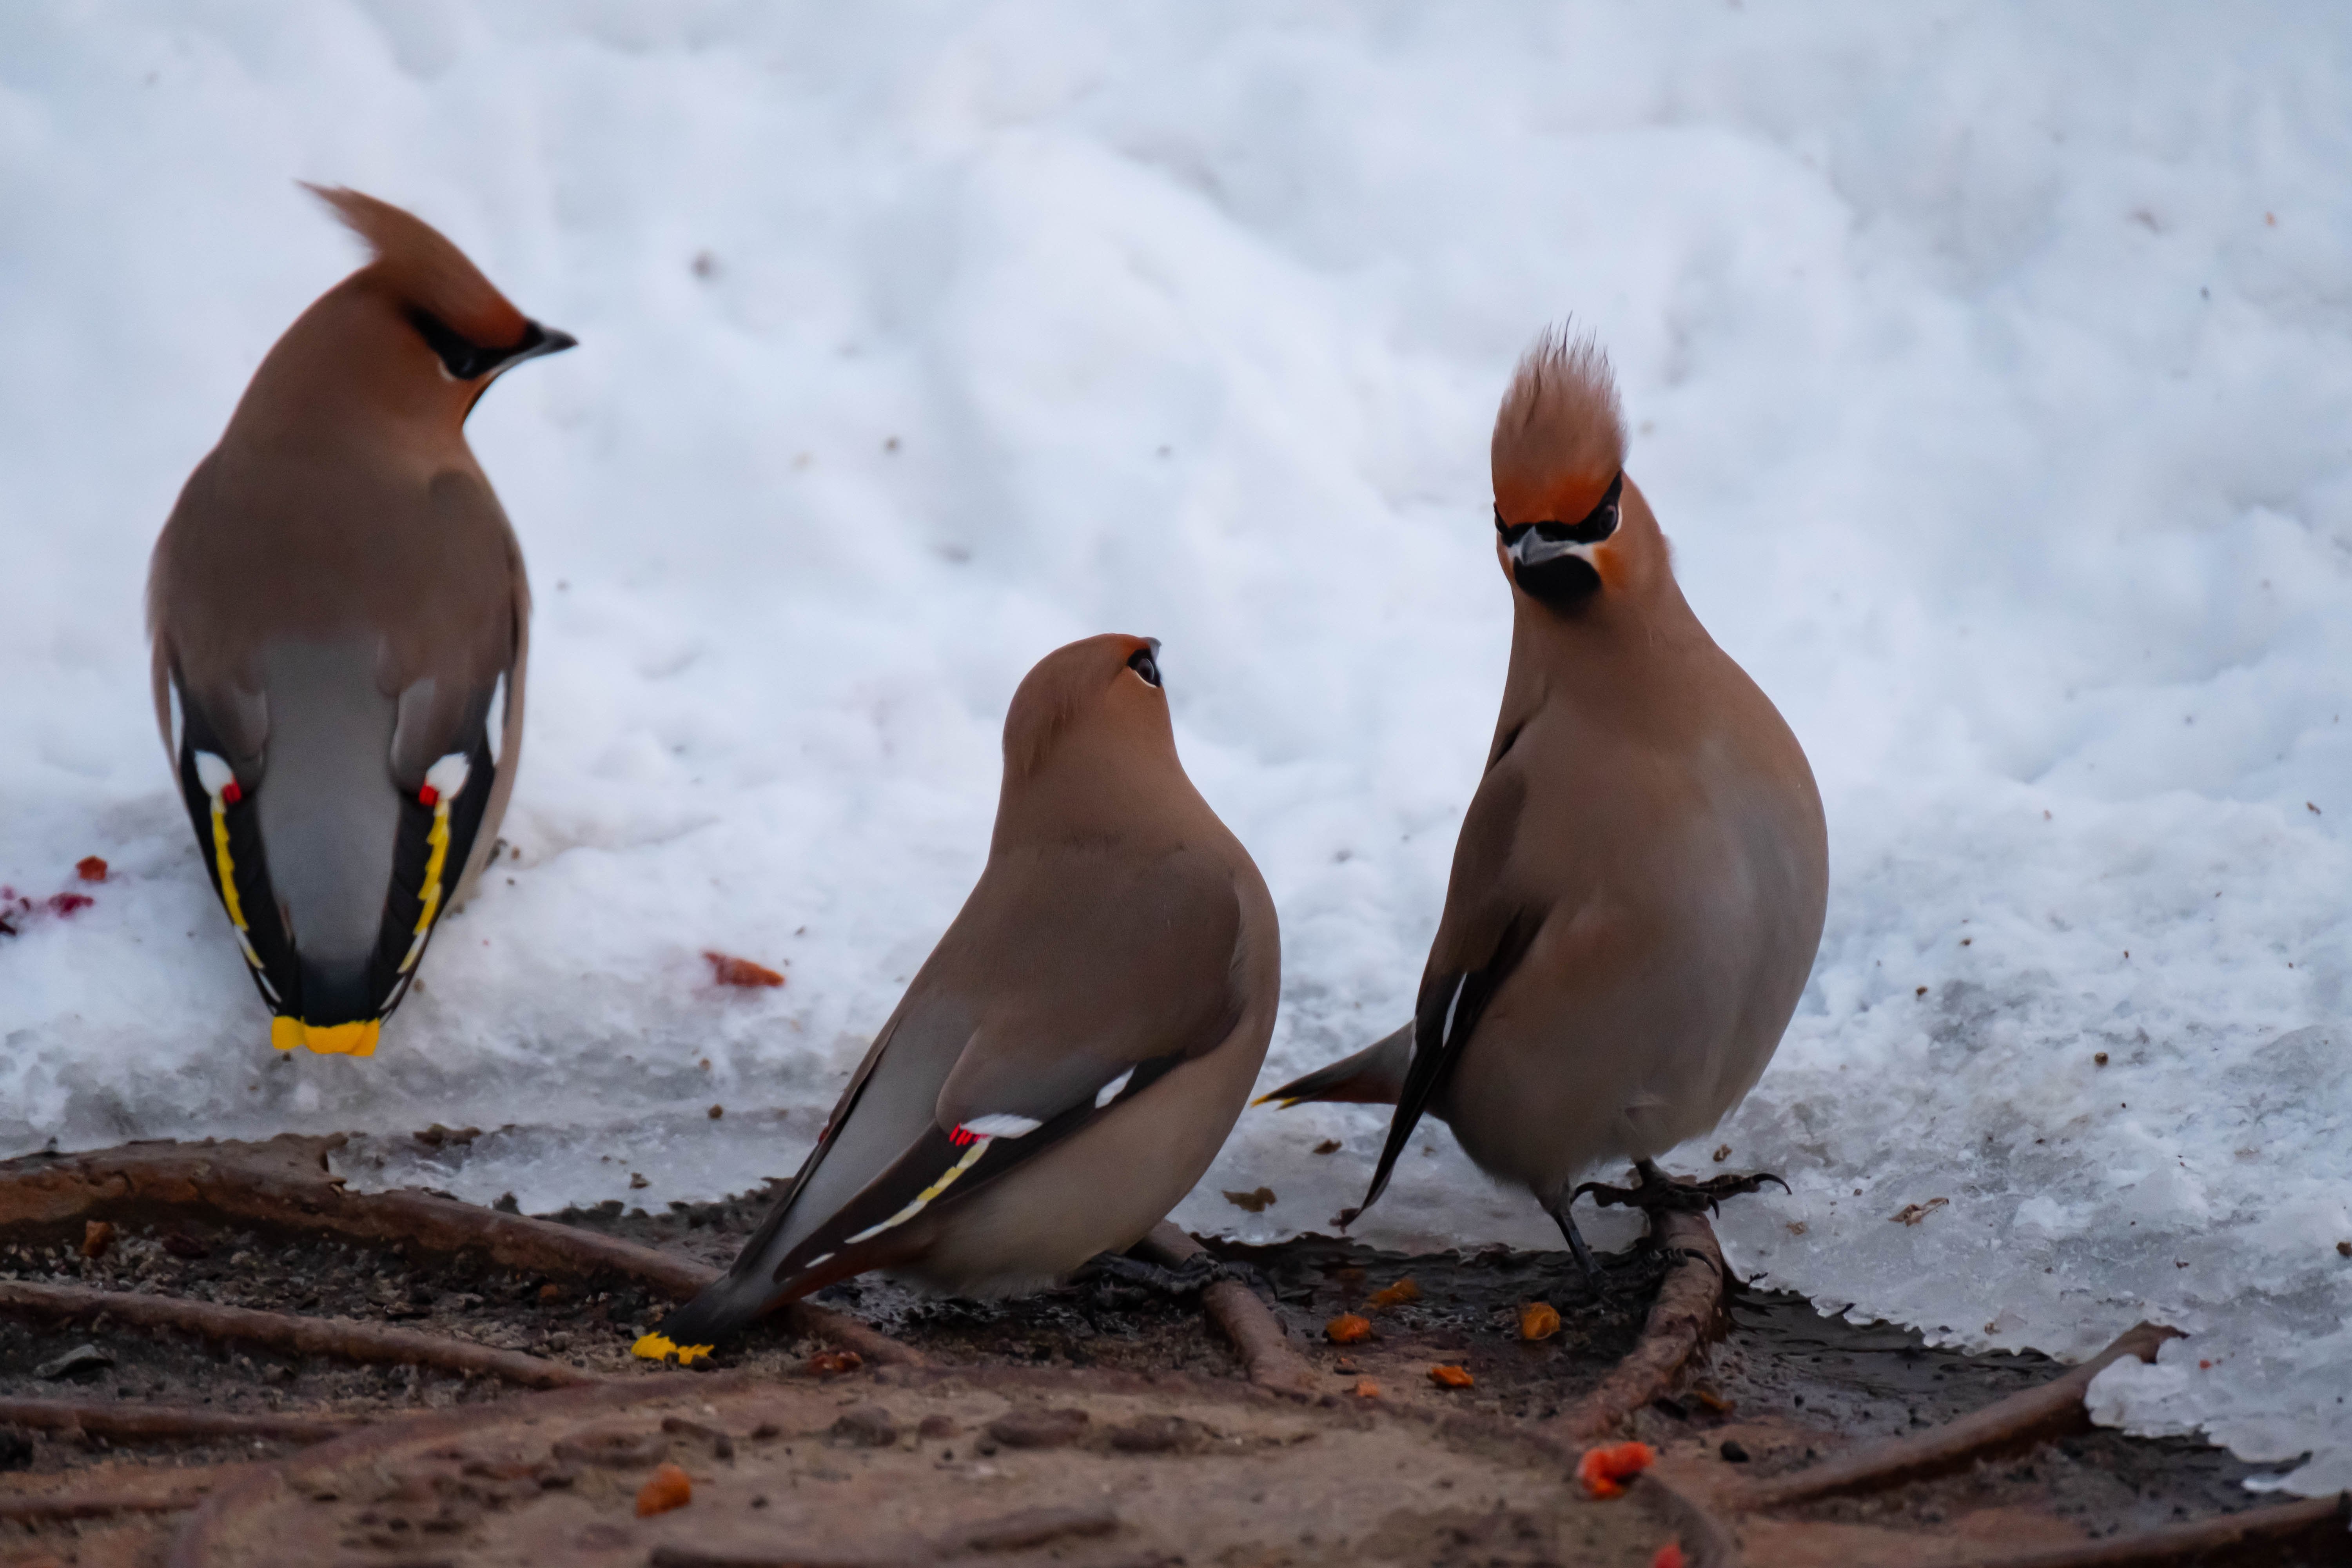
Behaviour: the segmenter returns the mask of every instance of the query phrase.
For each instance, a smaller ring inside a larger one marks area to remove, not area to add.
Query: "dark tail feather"
[[[1253,1104],[1277,1101],[1283,1110],[1302,1102],[1316,1101],[1395,1104],[1400,1100],[1413,1053],[1414,1025],[1411,1022],[1366,1048],[1259,1097]]]

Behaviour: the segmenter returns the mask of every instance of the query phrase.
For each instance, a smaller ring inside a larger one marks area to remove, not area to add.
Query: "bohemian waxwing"
[[[1365,1205],[1377,1200],[1420,1116],[1439,1116],[1482,1170],[1528,1187],[1557,1222],[1588,1274],[1593,1265],[1569,1214],[1575,1176],[1597,1161],[1632,1156],[1643,1180],[1635,1192],[1600,1188],[1603,1200],[1684,1207],[1778,1178],[1737,1176],[1671,1189],[1653,1158],[1711,1129],[1748,1093],[1772,1055],[1807,981],[1823,924],[1828,868],[1822,808],[1802,750],[1769,700],[1706,634],[1675,584],[1667,544],[1641,492],[1622,472],[1622,421],[1606,359],[1589,342],[1548,332],[1522,362],[1500,408],[1492,443],[1497,558],[1512,590],[1515,628],[1501,710],[1485,768],[1457,842],[1445,906],[1419,989],[1413,1022],[1361,1052],[1262,1097],[1291,1104],[1320,1099],[1398,1105]]]
[[[1130,1247],[1190,1190],[1225,1141],[1264,1058],[1279,996],[1279,940],[1274,906],[1253,860],[1192,785],[1179,762],[1152,639],[1106,634],[1052,652],[1020,683],[1005,721],[1001,800],[986,863],[975,888],[866,1053],[793,1184],[724,1276],[637,1343],[640,1356],[691,1359],[761,1312],[851,1275],[884,1268],[956,1293],[1004,1295],[1063,1278],[1099,1253]]]
[[[575,340],[524,318],[446,238],[408,214],[355,191],[312,187],[370,247],[374,258],[306,310],[264,359],[215,448],[194,470],[155,547],[148,589],[155,707],[208,870],[272,1018],[272,1045],[329,1054],[372,1055],[383,1020],[403,997],[438,917],[467,896],[497,835],[519,760],[530,599],[517,541],[463,435],[464,419],[494,377],[516,363],[571,347]]]

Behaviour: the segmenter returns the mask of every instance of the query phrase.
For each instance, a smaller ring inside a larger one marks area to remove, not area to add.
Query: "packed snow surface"
[[[1699,616],[1780,705],[1809,750],[1828,805],[1835,889],[1816,974],[1777,1059],[1742,1110],[1670,1165],[1780,1170],[1795,1192],[1735,1202],[1720,1226],[1742,1270],[1953,1342],[2085,1353],[2141,1318],[2193,1336],[2096,1384],[2101,1417],[2141,1430],[2201,1428],[2315,1492],[2352,1484],[2352,1073],[2347,1073],[2352,612],[2352,17],[2336,6],[919,6],[303,2],[0,10],[0,467],[9,484],[0,607],[0,876],[18,899],[0,955],[0,1146],[359,1128],[358,1176],[552,1206],[709,1197],[787,1172],[983,859],[1008,695],[1050,647],[1108,628],[1160,636],[1185,763],[1263,867],[1284,920],[1286,989],[1264,1086],[1356,1047],[1406,1014],[1499,696],[1509,608],[1489,547],[1486,433],[1511,363],[1539,326],[1572,312],[1614,355],[1644,485]],[[356,255],[295,178],[357,184],[442,226],[528,310],[583,344],[501,382],[471,428],[522,538],[538,595],[525,763],[497,873],[442,933],[374,1060],[277,1056],[173,793],[150,714],[140,597],[152,536],[269,342]],[[1381,1113],[1253,1110],[1179,1219],[1259,1239],[1318,1227],[1362,1192]],[[1527,1195],[1490,1187],[1432,1125],[1359,1234],[1379,1244],[1557,1243]],[[714,986],[706,949],[781,969],[781,990]],[[436,1154],[404,1137],[431,1121],[492,1130]],[[1253,1215],[1220,1194],[1265,1185],[1278,1201]]]

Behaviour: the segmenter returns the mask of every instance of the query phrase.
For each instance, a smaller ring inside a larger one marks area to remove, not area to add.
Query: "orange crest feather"
[[[505,348],[521,342],[527,327],[526,319],[447,237],[404,210],[347,187],[329,187],[305,183],[305,187],[334,208],[337,216],[368,245],[375,257],[370,269],[404,302],[428,311],[468,342],[486,348]]]
[[[1622,415],[1609,360],[1590,336],[1573,337],[1566,326],[1547,329],[1523,357],[1499,408],[1492,439],[1491,458],[1496,505],[1508,523],[1579,521],[1598,503],[1624,461],[1625,437]]]

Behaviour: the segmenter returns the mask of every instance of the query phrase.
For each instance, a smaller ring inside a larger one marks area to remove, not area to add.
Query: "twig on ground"
[[[92,1436],[128,1441],[241,1439],[255,1438],[313,1445],[346,1435],[370,1419],[354,1415],[263,1413],[239,1414],[185,1406],[146,1405],[120,1401],[89,1402],[0,1397],[0,1426],[54,1431],[80,1430]]]
[[[528,1387],[546,1389],[602,1382],[592,1373],[537,1356],[411,1331],[334,1319],[314,1319],[167,1297],[0,1279],[0,1314],[57,1320],[86,1320],[104,1313],[121,1324],[173,1328],[210,1340],[245,1342],[289,1354],[326,1356],[353,1362],[418,1365],[454,1373],[496,1376]]]
[[[61,1492],[43,1495],[0,1498],[0,1520],[27,1522],[91,1519],[126,1513],[159,1513],[186,1510],[199,1506],[205,1494],[199,1492]]]
[[[1289,1344],[1283,1325],[1246,1286],[1235,1280],[1219,1280],[1202,1289],[1202,1310],[1241,1353],[1251,1380],[1265,1387],[1304,1394],[1314,1390],[1318,1383],[1310,1366]],[[1164,1267],[1176,1268],[1204,1250],[1198,1242],[1171,1222],[1164,1220],[1155,1226],[1135,1250]]]
[[[1971,1561],[1966,1568],[2185,1568],[2190,1564],[2352,1562],[2352,1492],[2269,1507],[2124,1537]]]
[[[1657,1217],[1657,1244],[1675,1257],[1634,1348],[1596,1388],[1546,1425],[1543,1431],[1554,1441],[1570,1448],[1612,1433],[1633,1413],[1668,1391],[1688,1361],[1715,1329],[1721,1312],[1725,1268],[1718,1245],[1704,1215],[1668,1212]]]
[[[2109,1364],[2126,1354],[2151,1363],[2163,1341],[2179,1336],[2177,1331],[2144,1322],[2125,1332],[2098,1355],[2049,1383],[2013,1394],[1922,1434],[1884,1440],[1803,1471],[1720,1493],[1720,1503],[1745,1510],[1771,1509],[1846,1493],[1882,1489],[1963,1468],[1982,1458],[2024,1449],[2090,1428],[2092,1424],[2082,1400],[2090,1382]]]
[[[0,1163],[0,1237],[78,1241],[89,1219],[147,1223],[191,1218],[282,1234],[333,1237],[440,1256],[479,1255],[494,1264],[529,1273],[575,1279],[618,1275],[675,1300],[689,1300],[719,1275],[710,1266],[584,1229],[500,1212],[417,1190],[354,1194],[327,1170],[327,1156],[347,1141],[342,1136],[306,1137],[288,1134],[261,1142],[152,1143],[70,1156],[36,1155]],[[920,1352],[845,1314],[797,1301],[778,1313],[791,1331],[845,1347],[877,1363],[925,1364]]]

